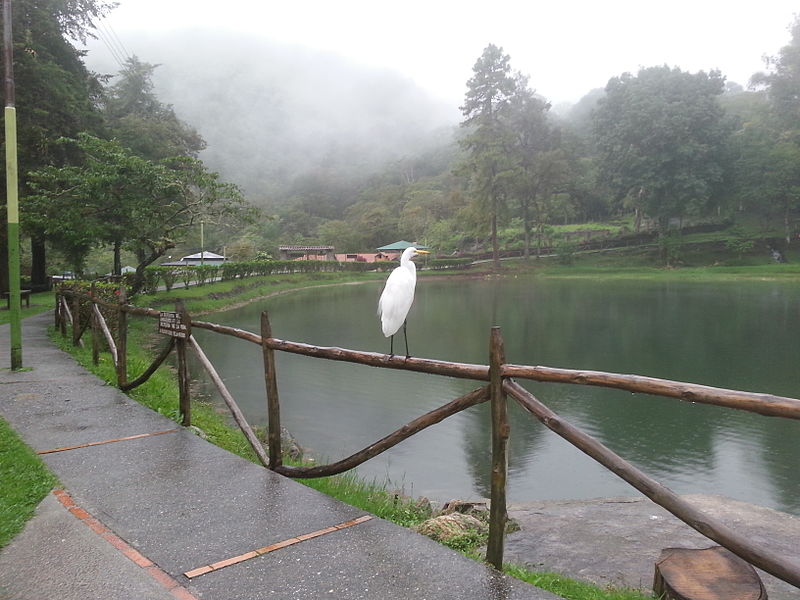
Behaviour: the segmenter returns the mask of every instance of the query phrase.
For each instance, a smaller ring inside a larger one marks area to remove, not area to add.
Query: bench
[[[20,291],[20,304],[21,306],[24,299],[26,307],[30,307],[30,301],[31,289],[24,289]],[[10,292],[4,292],[3,296],[4,295],[7,301],[7,307],[10,311],[11,305],[11,296]]]
[[[751,565],[723,547],[717,546],[703,549],[670,548],[663,550],[655,568],[655,575],[653,589],[656,596],[668,600],[767,600],[767,594],[759,576]]]

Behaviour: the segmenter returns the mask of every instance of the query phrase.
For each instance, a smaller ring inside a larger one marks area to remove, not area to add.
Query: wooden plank
[[[373,519],[372,515],[365,515],[337,525],[283,540],[239,555],[184,572],[183,575],[190,579],[264,555],[314,538],[333,533],[355,526]]]
[[[35,452],[36,454],[41,455],[56,453],[95,446],[150,437],[171,433],[179,431],[178,429],[172,429],[151,433],[139,434],[125,437],[86,443],[75,445],[44,450]]]
[[[760,578],[751,565],[724,548],[717,546],[704,549],[670,548],[663,550],[655,568],[654,584],[653,589],[656,596],[668,600],[767,600],[766,591]]]

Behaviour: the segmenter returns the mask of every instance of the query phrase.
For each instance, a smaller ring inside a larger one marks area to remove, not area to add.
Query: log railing
[[[181,393],[180,408],[184,425],[191,423],[185,348],[191,348],[217,388],[261,463],[278,473],[299,479],[334,475],[356,467],[422,430],[466,409],[488,400],[491,404],[492,442],[490,529],[486,560],[499,569],[502,565],[506,509],[507,447],[510,429],[506,409],[506,396],[512,398],[547,427],[693,528],[757,567],[793,585],[800,587],[800,564],[754,543],[749,539],[699,511],[688,502],[629,463],[598,441],[561,418],[518,384],[515,379],[606,387],[747,411],[767,416],[800,419],[800,399],[752,393],[635,375],[508,364],[505,359],[500,328],[490,331],[489,366],[395,356],[330,347],[320,347],[273,337],[267,313],[262,313],[260,335],[232,327],[191,319],[180,304],[169,316],[177,314],[181,327],[170,333],[171,339],[153,363],[136,379],[128,382],[124,340],[127,314],[163,319],[165,312],[130,306],[122,301],[117,305],[105,303],[90,295],[61,291],[56,296],[56,325],[65,337],[67,322],[72,325],[74,343],[78,344],[85,327],[78,322],[81,302],[91,302],[91,328],[100,328],[110,349],[114,349],[115,343],[98,307],[118,311],[119,330],[114,358],[119,386],[126,391],[144,382],[165,360],[173,347],[178,348],[178,370]],[[392,433],[348,457],[327,465],[309,466],[283,466],[280,433],[280,409],[275,362],[276,351],[323,359],[349,362],[379,368],[396,369],[483,381],[488,383],[419,417]],[[260,346],[263,354],[268,418],[267,453],[256,437],[238,406],[191,332],[191,328],[199,328],[249,341]]]

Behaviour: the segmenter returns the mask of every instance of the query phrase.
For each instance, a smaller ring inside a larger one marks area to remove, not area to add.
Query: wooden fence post
[[[67,334],[66,326],[67,322],[66,307],[67,309],[66,302],[67,302],[66,298],[63,294],[59,294],[60,308],[59,313],[60,317],[60,321],[59,325],[62,338],[66,338]]]
[[[486,559],[498,570],[502,570],[504,547],[504,538],[507,519],[506,488],[508,461],[507,452],[509,433],[506,398],[501,372],[505,359],[504,345],[499,326],[491,329],[490,344],[490,394],[492,429],[492,460],[490,517]]]
[[[265,310],[261,315],[261,328],[262,348],[264,363],[264,371],[267,397],[268,427],[269,468],[274,469],[282,464],[280,410],[274,352],[266,343],[267,339],[272,337],[272,333],[268,315]]]
[[[123,308],[127,301],[125,285],[123,283],[119,289],[118,299],[119,303],[118,307],[117,350],[117,362],[116,366],[118,386],[125,384],[127,381],[127,313]]]
[[[190,381],[186,350],[188,337],[191,335],[190,324],[190,318],[181,299],[176,299],[176,310],[180,315],[182,324],[186,326],[185,333],[185,337],[176,337],[176,354],[178,362],[179,408],[180,415],[182,416],[182,425],[186,427],[191,426],[191,410],[190,387]]]
[[[80,346],[80,341],[81,328],[80,323],[80,298],[76,292],[73,297],[72,338],[73,346]]]
[[[96,287],[95,282],[92,282],[90,293],[91,300],[90,309],[90,317],[92,341],[92,360],[94,365],[99,365],[99,348],[100,344],[99,337],[99,324],[94,307],[96,306],[94,303],[96,296]]]

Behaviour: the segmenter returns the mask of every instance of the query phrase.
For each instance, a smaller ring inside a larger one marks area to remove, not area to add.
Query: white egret
[[[410,246],[403,251],[400,261],[400,266],[394,269],[388,278],[378,304],[378,313],[380,317],[384,336],[391,338],[390,347],[390,355],[394,356],[393,349],[393,337],[402,325],[404,334],[406,347],[406,357],[409,357],[406,328],[406,318],[413,302],[416,282],[416,266],[411,259],[421,254],[428,254],[427,251]]]

